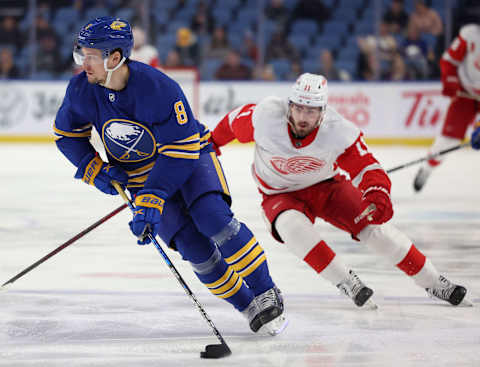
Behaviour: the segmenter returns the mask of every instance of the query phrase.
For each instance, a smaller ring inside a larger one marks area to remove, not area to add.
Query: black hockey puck
[[[230,349],[227,345],[227,344],[222,343],[224,344],[216,344],[208,345],[205,347],[205,351],[200,352],[200,357],[206,359],[217,359],[229,356],[232,353]]]

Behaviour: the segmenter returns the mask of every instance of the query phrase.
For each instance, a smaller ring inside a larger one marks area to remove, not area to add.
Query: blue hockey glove
[[[110,184],[112,180],[119,182],[122,185],[126,185],[128,181],[128,174],[122,169],[103,162],[101,158],[92,154],[83,158],[78,167],[78,169],[74,177],[83,181],[88,184],[93,185],[101,191],[107,194],[114,195],[118,194],[117,190]]]
[[[471,145],[473,149],[479,150],[480,148],[480,122],[477,122],[475,125],[475,129],[472,133],[471,138]]]
[[[146,236],[150,233],[155,237],[158,232],[160,220],[163,210],[165,200],[163,198],[165,195],[163,191],[151,189],[149,190],[143,190],[139,191],[135,199],[135,210],[133,214],[133,220],[129,224],[131,231],[138,239],[137,244],[142,245],[148,244],[152,241]]]

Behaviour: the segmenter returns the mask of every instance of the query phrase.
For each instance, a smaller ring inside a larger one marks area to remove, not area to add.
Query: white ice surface
[[[337,290],[273,240],[267,232],[259,211],[260,198],[248,172],[253,150],[250,146],[226,147],[221,158],[234,200],[233,208],[238,218],[247,223],[266,250],[273,278],[284,293],[289,326],[284,333],[274,338],[257,336],[251,333],[245,320],[229,304],[212,296],[194,276],[190,268],[171,249],[167,252],[232,349],[233,355],[223,360],[200,360],[199,353],[208,344],[218,343],[208,325],[173,276],[153,246],[138,247],[128,229],[129,211],[125,210],[12,284],[7,291],[0,293],[0,366],[103,366],[107,367],[194,366],[296,366],[449,366],[480,366],[480,216],[479,169],[480,153],[467,149],[450,154],[445,163],[437,169],[421,194],[413,194],[412,181],[418,166],[391,173],[395,214],[393,222],[413,239],[416,245],[429,256],[441,273],[467,287],[476,307],[456,308],[432,300],[407,277],[344,233],[324,223],[317,224],[325,239],[357,272],[374,290],[379,311],[363,311],[339,294]],[[0,145],[0,283],[4,282],[122,204],[120,197],[108,197],[72,178],[75,169],[50,145]],[[400,147],[372,148],[386,169],[425,155],[425,149]]]

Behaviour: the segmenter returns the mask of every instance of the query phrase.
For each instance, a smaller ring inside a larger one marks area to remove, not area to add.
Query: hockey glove
[[[126,185],[128,181],[128,175],[122,168],[113,166],[102,161],[101,157],[91,154],[90,154],[83,158],[78,167],[78,169],[74,177],[78,179],[82,179],[83,182],[94,186],[101,191],[107,194],[114,195],[118,194],[117,190],[110,184],[112,180],[119,182],[122,185]]]
[[[148,244],[152,241],[147,237],[149,233],[155,237],[158,232],[160,220],[163,210],[165,200],[163,198],[165,195],[163,191],[150,189],[151,190],[143,190],[139,191],[135,199],[135,205],[136,207],[133,216],[133,220],[129,224],[131,231],[138,239],[137,244],[142,245]]]
[[[371,204],[375,204],[375,210],[368,216],[369,224],[381,224],[386,222],[392,218],[393,214],[393,209],[388,190],[383,187],[379,186],[371,186],[364,191],[362,198],[365,202],[367,207]]]
[[[211,142],[212,147],[218,157],[219,155],[220,157],[221,153],[220,148],[215,142],[212,136],[209,139],[210,144]]]
[[[479,150],[480,148],[480,122],[477,122],[475,125],[475,130],[472,132],[471,137],[471,145],[473,149]]]

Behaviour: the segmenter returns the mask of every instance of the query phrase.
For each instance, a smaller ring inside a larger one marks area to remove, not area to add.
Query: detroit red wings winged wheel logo
[[[270,162],[275,169],[282,174],[288,175],[289,174],[303,174],[322,169],[326,165],[325,161],[317,159],[313,157],[301,156],[297,157],[294,157],[287,159],[280,157],[273,157]]]

